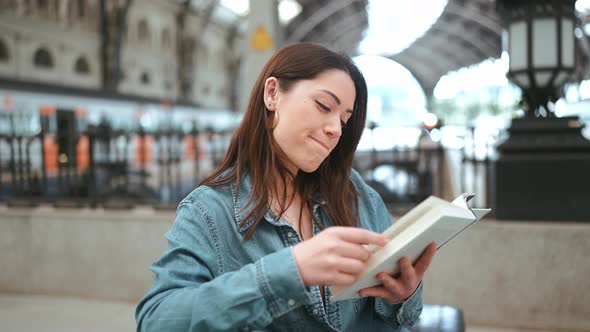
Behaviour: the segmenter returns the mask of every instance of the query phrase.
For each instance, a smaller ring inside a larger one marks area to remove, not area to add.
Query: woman
[[[402,272],[398,279],[382,273],[377,276],[384,285],[361,290],[360,299],[334,302],[330,294],[330,285],[351,285],[368,257],[367,244],[385,245],[387,239],[379,233],[392,223],[381,198],[352,170],[353,156],[365,125],[367,94],[365,80],[351,60],[315,44],[299,43],[283,47],[267,63],[255,83],[243,121],[233,137],[226,157],[217,170],[180,203],[172,229],[167,233],[168,249],[151,267],[155,275],[152,288],[137,307],[138,331],[229,331],[258,329],[280,331],[316,331],[397,330],[414,323],[421,312],[421,279],[434,254],[435,248],[431,245],[414,267],[406,257],[400,261]]]

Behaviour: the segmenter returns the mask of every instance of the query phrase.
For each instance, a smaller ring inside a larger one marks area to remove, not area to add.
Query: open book
[[[437,250],[467,228],[488,213],[491,209],[476,209],[468,207],[468,202],[476,195],[470,194],[462,194],[452,202],[431,196],[415,207],[382,233],[391,240],[384,248],[372,245],[368,246],[372,253],[357,281],[348,287],[336,286],[332,287],[331,291],[335,300],[339,301],[358,297],[358,290],[381,284],[375,277],[380,272],[385,272],[391,275],[399,274],[399,260],[406,255],[413,263],[419,258],[429,244],[433,242],[437,242]]]

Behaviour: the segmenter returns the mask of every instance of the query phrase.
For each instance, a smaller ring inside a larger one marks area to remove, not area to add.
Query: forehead
[[[353,109],[356,93],[353,81],[347,73],[343,71],[334,69],[330,69],[323,72],[313,79],[307,80],[301,82],[309,93],[316,93],[330,97],[330,93],[334,94],[341,101],[341,106],[347,109]]]

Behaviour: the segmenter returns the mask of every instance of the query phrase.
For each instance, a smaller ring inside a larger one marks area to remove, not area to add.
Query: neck
[[[294,181],[295,174],[292,178],[288,176],[286,177],[284,183],[276,169],[273,173],[274,185],[270,192],[270,205],[275,212],[280,213],[282,209],[286,210],[289,206],[298,201],[298,197]],[[287,193],[284,198],[283,193]]]

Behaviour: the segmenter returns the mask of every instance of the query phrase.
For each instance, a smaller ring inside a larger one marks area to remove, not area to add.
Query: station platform
[[[77,332],[81,331],[94,332],[104,331],[119,332],[126,332],[135,331],[135,325],[134,312],[135,304],[131,303],[89,299],[42,295],[0,294],[0,321],[4,332],[40,331],[49,332]]]
[[[42,295],[0,294],[0,322],[2,322],[2,331],[7,332],[37,331],[52,332],[77,332],[81,331],[94,332],[104,331],[117,332],[124,332],[135,331],[134,303]],[[455,330],[444,326],[434,327],[432,321],[440,318],[436,307],[424,311],[422,319],[426,324],[423,328],[417,327],[414,332],[455,332]],[[465,332],[563,332],[563,330],[536,330],[478,326],[466,326]]]
[[[149,288],[153,276],[147,267],[162,253],[166,245],[164,235],[174,221],[174,211],[158,211],[148,208],[120,211],[44,207],[29,209],[0,207],[0,320],[3,331],[131,331],[135,329],[134,306]],[[567,332],[590,331],[590,261],[586,258],[590,249],[590,222],[520,222],[483,219],[439,251],[425,277],[424,304],[459,308],[463,313],[466,331],[485,332],[518,332],[522,331]],[[443,329],[423,329],[416,332],[451,332]]]

